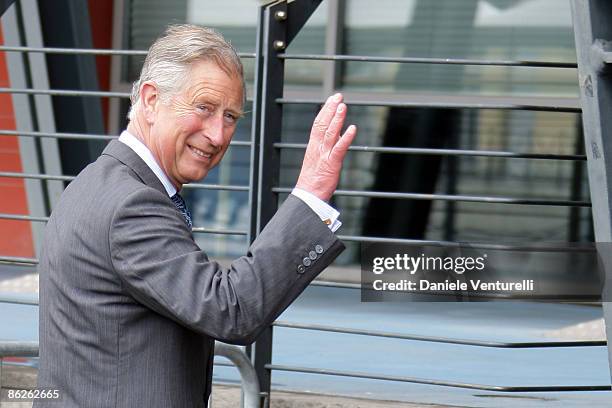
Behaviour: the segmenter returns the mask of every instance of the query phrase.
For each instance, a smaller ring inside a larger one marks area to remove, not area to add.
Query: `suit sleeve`
[[[181,216],[168,197],[157,191],[143,189],[130,194],[116,209],[109,231],[109,242],[113,266],[127,291],[139,302],[159,313],[191,329],[225,342],[241,344],[251,343],[264,328],[276,319],[316,276],[342,252],[344,246],[310,208],[298,198],[290,195],[250,247],[246,255],[234,260],[228,270],[211,260],[195,243]]]

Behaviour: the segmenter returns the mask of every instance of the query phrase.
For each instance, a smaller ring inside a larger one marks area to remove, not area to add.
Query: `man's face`
[[[187,81],[183,88],[165,102],[157,102],[150,130],[150,149],[160,165],[173,184],[178,187],[183,184],[202,179],[219,163],[228,147],[236,127],[237,121],[242,113],[243,90],[241,81],[238,77],[230,76],[213,61],[201,61],[194,64],[189,71]]]

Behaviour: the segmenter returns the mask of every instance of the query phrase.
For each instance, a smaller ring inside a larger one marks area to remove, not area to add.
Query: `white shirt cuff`
[[[291,193],[302,200],[306,204],[317,214],[322,221],[328,225],[332,232],[335,232],[342,224],[338,219],[340,213],[335,209],[325,202],[311,193],[307,191],[298,188],[294,188]]]

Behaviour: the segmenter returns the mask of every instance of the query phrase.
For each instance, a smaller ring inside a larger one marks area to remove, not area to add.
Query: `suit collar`
[[[140,140],[125,130],[121,134],[118,140],[127,145],[142,159],[153,172],[161,182],[170,197],[177,193],[177,190],[164,171],[160,166],[149,148]]]
[[[107,146],[101,154],[113,157],[132,169],[145,184],[158,190],[167,196],[167,192],[161,182],[155,174],[141,158],[127,145],[117,140],[112,140]]]

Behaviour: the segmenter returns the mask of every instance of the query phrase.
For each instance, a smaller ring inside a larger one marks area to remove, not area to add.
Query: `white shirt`
[[[164,187],[168,195],[172,197],[177,191],[157,162],[148,148],[138,139],[127,131],[123,131],[118,140],[132,149],[147,165],[152,170]],[[294,188],[291,194],[299,198],[313,210],[318,215],[321,220],[325,222],[334,233],[342,224],[338,219],[339,212],[322,200],[310,193],[302,189]]]

